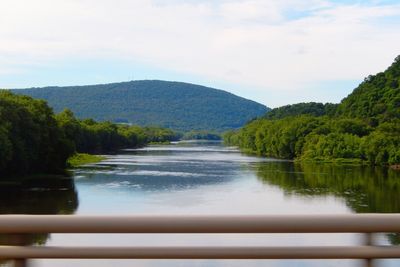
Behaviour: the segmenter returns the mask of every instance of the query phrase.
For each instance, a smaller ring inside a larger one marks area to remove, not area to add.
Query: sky
[[[301,102],[338,102],[350,93],[366,76],[385,70],[400,53],[400,1],[388,1],[368,0],[364,1],[292,0],[169,0],[0,0],[0,88],[14,88],[94,84],[147,79],[182,81],[218,88],[272,107]]]

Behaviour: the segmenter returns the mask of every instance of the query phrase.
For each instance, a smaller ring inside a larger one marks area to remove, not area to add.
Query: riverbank
[[[106,157],[101,155],[95,155],[83,153],[76,153],[67,160],[68,167],[73,168],[74,168],[87,164],[96,163],[106,159]]]
[[[400,171],[400,164],[391,165],[385,164],[371,164],[371,162],[357,158],[300,158],[289,159],[285,158],[281,158],[270,156],[266,156],[246,148],[241,148],[236,146],[240,151],[242,153],[249,156],[254,156],[264,158],[272,158],[276,160],[283,161],[299,163],[315,163],[339,165],[363,166],[376,166],[385,167],[389,168],[393,170]],[[229,143],[224,145],[229,146]]]

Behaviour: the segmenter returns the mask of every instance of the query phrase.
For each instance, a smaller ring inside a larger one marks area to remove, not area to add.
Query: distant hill
[[[66,108],[71,109],[78,118],[93,118],[101,121],[106,120],[144,125],[156,125],[179,130],[209,130],[222,131],[241,127],[248,121],[256,117],[264,115],[268,108],[258,103],[235,95],[225,91],[188,83],[153,80],[143,80],[117,83],[81,86],[33,88],[27,89],[14,89],[14,93],[27,95],[48,101],[49,105],[53,107],[56,113]]]

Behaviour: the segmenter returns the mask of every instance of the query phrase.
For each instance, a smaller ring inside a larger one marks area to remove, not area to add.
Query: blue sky
[[[190,82],[222,89],[273,107],[291,103],[312,101],[329,102],[338,102],[347,95],[368,75],[384,70],[400,52],[400,5],[399,1],[377,1],[271,0],[182,1],[120,0],[116,1],[94,0],[71,1],[65,0],[41,0],[35,1],[5,0],[0,2],[0,88],[15,88],[58,85],[81,85],[145,79],[157,79]]]

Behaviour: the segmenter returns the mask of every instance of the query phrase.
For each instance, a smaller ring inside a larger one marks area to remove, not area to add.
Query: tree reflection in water
[[[347,206],[357,213],[400,213],[400,172],[384,167],[360,166],[338,165],[330,164],[279,162],[269,162],[267,163],[261,163],[256,165],[256,172],[259,179],[263,182],[273,186],[277,186],[281,189],[288,195],[294,195],[308,197],[333,195],[344,199]],[[400,244],[400,234],[389,234],[389,239],[392,244]]]
[[[69,177],[37,177],[29,179],[6,179],[2,178],[0,182],[0,214],[70,214],[74,213],[78,206],[78,197],[73,179]],[[24,235],[24,239],[22,242],[20,237],[13,235],[4,234],[0,236],[0,245],[10,245],[23,243],[27,245],[38,244],[44,244],[49,237],[49,234],[40,234]]]

